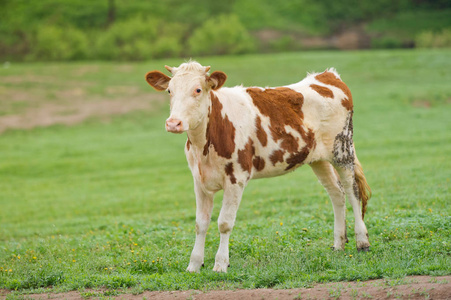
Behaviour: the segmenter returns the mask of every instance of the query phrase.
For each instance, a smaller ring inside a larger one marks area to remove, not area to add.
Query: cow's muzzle
[[[166,129],[168,132],[177,133],[181,133],[185,130],[183,130],[183,125],[182,121],[177,119],[171,118],[170,118],[166,120]]]

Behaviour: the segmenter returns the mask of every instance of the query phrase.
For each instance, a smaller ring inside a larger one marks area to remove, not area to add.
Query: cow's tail
[[[371,193],[372,195],[371,189],[364,175],[363,169],[356,155],[355,154],[354,165],[355,179],[358,189],[359,198],[362,203],[362,218],[363,220],[365,214],[368,200],[371,198]]]

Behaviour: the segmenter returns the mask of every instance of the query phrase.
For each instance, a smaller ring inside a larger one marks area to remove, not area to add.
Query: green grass
[[[0,288],[29,292],[42,292],[44,287],[59,291],[106,288],[112,296],[119,290],[129,288],[135,293],[145,290],[223,289],[269,287],[284,288],[308,286],[315,282],[362,280],[377,278],[397,278],[417,274],[440,275],[451,274],[451,210],[450,206],[451,150],[451,50],[403,51],[325,52],[204,58],[199,61],[229,74],[228,86],[238,84],[272,86],[298,81],[309,71],[321,71],[330,66],[336,67],[353,92],[355,107],[354,123],[357,152],[373,191],[366,217],[372,248],[370,253],[357,253],[355,246],[352,211],[349,206],[347,221],[350,241],[344,252],[334,252],[329,249],[333,241],[333,214],[331,202],[308,166],[282,177],[252,181],[247,188],[239,211],[230,247],[231,265],[227,274],[217,274],[211,271],[219,240],[216,221],[221,203],[221,193],[216,197],[212,223],[207,236],[205,266],[198,275],[185,272],[194,240],[195,205],[192,180],[183,152],[185,137],[165,133],[163,123],[168,114],[166,105],[151,112],[140,112],[114,118],[107,122],[93,120],[71,127],[58,125],[45,128],[9,131],[0,136]],[[89,63],[57,64],[14,64],[8,69],[0,69],[0,77],[57,75],[59,82],[88,85],[86,101],[92,101],[110,86],[122,85],[153,93],[142,78],[146,71],[163,68],[163,64],[178,65],[181,60],[164,60],[139,64]],[[26,91],[37,87],[19,83],[4,83],[0,78],[0,91]],[[47,93],[62,86],[43,85]],[[92,70],[82,76],[75,75],[82,69]],[[85,297],[97,294],[87,290]]]

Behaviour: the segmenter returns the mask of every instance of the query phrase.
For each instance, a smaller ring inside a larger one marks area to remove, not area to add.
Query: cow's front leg
[[[220,244],[215,259],[215,265],[212,271],[221,272],[226,272],[229,265],[229,238],[235,222],[237,212],[242,196],[244,187],[243,187],[238,184],[232,184],[224,189],[224,193],[222,206],[218,220],[218,226],[220,234]]]
[[[189,265],[186,271],[193,272],[198,272],[203,264],[204,260],[204,253],[206,233],[210,223],[213,205],[213,201],[214,193],[205,192],[201,187],[199,183],[195,179],[194,183],[195,187],[196,203],[196,238],[194,247],[191,256]]]

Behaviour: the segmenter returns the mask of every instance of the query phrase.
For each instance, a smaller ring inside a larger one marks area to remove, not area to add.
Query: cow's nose
[[[183,125],[182,121],[177,119],[171,118],[170,118],[166,120],[166,129],[168,132],[177,133],[182,133],[183,131]]]

